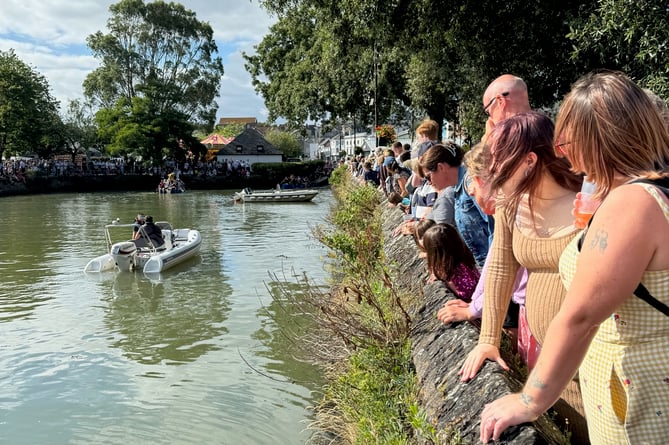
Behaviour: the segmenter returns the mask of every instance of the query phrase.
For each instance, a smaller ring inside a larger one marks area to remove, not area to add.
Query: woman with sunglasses
[[[560,309],[565,293],[558,271],[558,261],[563,250],[576,235],[571,212],[576,194],[580,189],[583,178],[572,173],[567,160],[556,156],[553,144],[554,124],[545,114],[538,112],[519,113],[498,123],[486,143],[489,171],[488,182],[491,190],[497,194],[495,217],[495,228],[484,289],[482,325],[478,344],[467,357],[460,372],[463,382],[475,377],[486,359],[495,361],[505,369],[509,369],[499,352],[502,328],[518,271],[523,266],[528,272],[524,305],[519,316],[520,337],[531,337],[530,343],[538,345],[528,351],[528,366],[532,367],[546,338],[546,331],[550,322]],[[562,400],[555,408],[561,420],[568,419],[573,439],[587,439],[587,435],[578,383],[575,379],[561,395]]]
[[[662,307],[669,304],[669,200],[658,188],[648,183],[631,183],[641,178],[653,179],[667,176],[666,169],[669,162],[669,137],[660,114],[646,93],[621,72],[601,72],[587,75],[576,82],[560,108],[556,126],[556,139],[575,170],[584,173],[598,185],[598,194],[602,201],[583,237],[579,236],[567,246],[560,260],[560,271],[568,291],[561,309],[548,328],[540,357],[521,393],[504,397],[487,406],[481,416],[481,440],[497,439],[507,427],[535,419],[549,407],[578,370],[581,382],[591,444],[666,444],[669,430],[669,318],[654,306],[635,296],[640,282]]]

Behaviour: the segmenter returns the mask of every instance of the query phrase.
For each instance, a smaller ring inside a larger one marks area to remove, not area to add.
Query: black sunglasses
[[[486,113],[489,117],[490,115],[490,114],[488,110],[490,108],[497,98],[495,95],[483,109],[484,113]],[[500,94],[502,95],[500,96],[505,97],[509,95],[509,92],[504,92]]]

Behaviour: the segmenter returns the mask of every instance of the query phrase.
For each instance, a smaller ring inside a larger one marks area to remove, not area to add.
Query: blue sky
[[[107,33],[106,23],[109,17],[109,6],[117,1],[105,0],[3,0],[2,11],[0,15],[0,50],[14,49],[17,56],[47,79],[54,97],[61,102],[61,109],[65,109],[69,100],[82,98],[82,83],[87,74],[99,66],[98,60],[93,58],[86,44],[86,37],[98,31]],[[223,60],[225,72],[221,85],[218,117],[255,117],[262,122],[266,121],[267,113],[263,100],[253,89],[250,75],[245,71],[242,52],[253,53],[253,46],[260,42],[275,19],[260,7],[258,0],[181,0],[184,7],[195,12],[198,19],[209,22],[213,29],[220,56]]]

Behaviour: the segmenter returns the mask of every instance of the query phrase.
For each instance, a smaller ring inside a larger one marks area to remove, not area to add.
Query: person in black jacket
[[[149,245],[148,242],[150,241],[154,248],[159,248],[163,247],[165,242],[163,238],[161,229],[154,223],[153,217],[149,215],[146,217],[146,221],[139,232],[140,236],[137,240],[133,240],[138,247],[145,247]]]

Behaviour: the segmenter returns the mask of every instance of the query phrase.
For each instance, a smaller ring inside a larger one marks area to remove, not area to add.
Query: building
[[[238,124],[242,125],[246,128],[252,127],[256,127],[258,123],[256,117],[221,117],[219,121],[218,125],[223,126],[231,124]]]
[[[248,161],[249,165],[257,163],[281,163],[283,158],[283,153],[266,140],[260,132],[254,128],[247,127],[244,131],[235,137],[232,141],[220,148],[216,154],[217,161],[221,162],[225,160],[244,162]]]
[[[355,155],[355,148],[360,147],[365,157],[375,150],[377,141],[374,133],[359,133],[345,135],[339,132],[335,132],[327,135],[322,139],[319,142],[316,152],[317,158],[334,160],[340,158],[340,153],[344,152],[346,157]],[[397,130],[397,140],[403,143],[407,143],[412,144],[412,134],[407,130]]]

